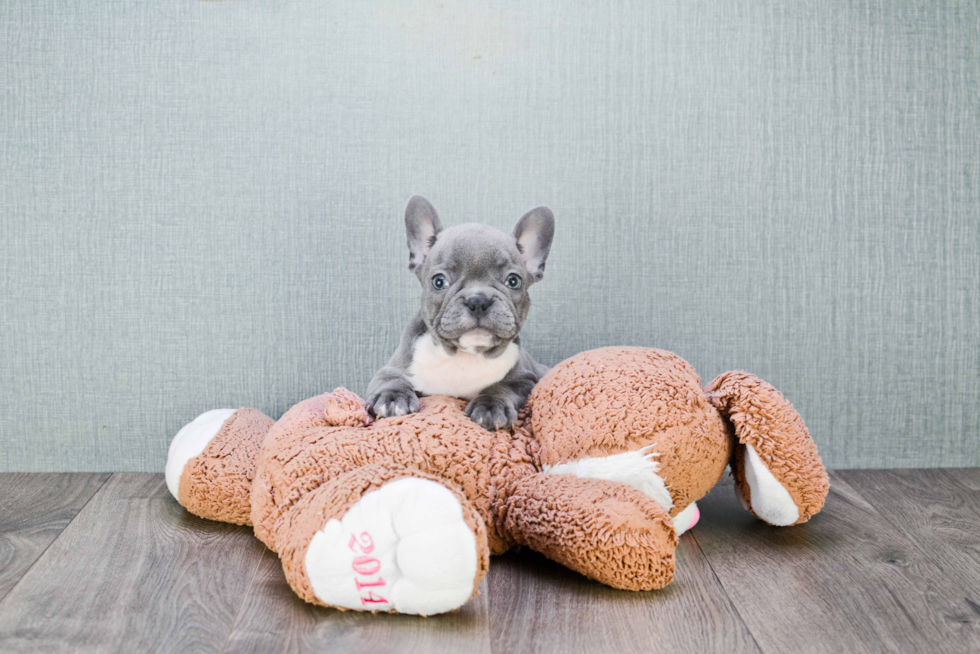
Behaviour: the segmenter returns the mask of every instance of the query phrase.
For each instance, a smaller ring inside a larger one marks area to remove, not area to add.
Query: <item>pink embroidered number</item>
[[[357,575],[367,578],[380,572],[381,564],[378,559],[367,555],[373,552],[375,546],[372,537],[366,532],[362,532],[359,536],[352,534],[349,541],[349,549],[355,552],[360,551],[362,555],[353,559],[352,568]],[[386,583],[384,579],[379,576],[375,580],[355,578],[355,583],[359,593],[366,588],[384,587]],[[366,594],[359,595],[363,605],[374,604],[389,604],[388,600],[381,596],[375,594],[373,590],[368,590]]]
[[[353,568],[358,574],[368,576],[375,574],[380,570],[381,565],[377,558],[361,556],[354,559],[352,566]]]
[[[387,584],[383,579],[379,577],[378,581],[364,582],[359,580],[355,580],[358,591],[365,587],[370,587],[383,586]]]
[[[349,543],[349,548],[354,551],[355,546],[360,547],[363,554],[370,554],[374,548],[373,540],[367,532],[362,532],[361,537],[361,541],[359,541],[356,535],[352,534]]]

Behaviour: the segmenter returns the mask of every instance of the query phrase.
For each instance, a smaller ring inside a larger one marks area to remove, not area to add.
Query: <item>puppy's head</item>
[[[405,218],[410,255],[409,268],[422,282],[421,312],[429,331],[437,341],[453,352],[457,349],[492,356],[502,351],[519,333],[530,308],[529,286],[542,278],[554,231],[554,214],[546,207],[537,207],[520,218],[511,236],[485,225],[469,224],[443,229],[434,207],[421,196],[413,196],[407,206]]]

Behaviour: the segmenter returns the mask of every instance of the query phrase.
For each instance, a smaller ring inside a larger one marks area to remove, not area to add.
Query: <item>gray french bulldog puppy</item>
[[[534,361],[520,343],[519,333],[530,309],[529,286],[542,278],[554,231],[554,216],[548,207],[535,208],[519,219],[511,235],[481,224],[466,224],[444,229],[433,206],[421,196],[413,196],[406,207],[405,220],[410,256],[408,268],[418,276],[423,288],[420,309],[404,331],[398,347],[388,364],[376,373],[367,389],[367,407],[377,418],[404,415],[419,410],[418,395],[444,394],[470,400],[465,413],[475,422],[488,430],[510,428],[533,387],[548,369]]]

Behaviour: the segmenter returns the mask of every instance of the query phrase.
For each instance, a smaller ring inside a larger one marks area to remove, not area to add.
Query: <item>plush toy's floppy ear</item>
[[[442,228],[440,220],[434,207],[423,196],[415,195],[410,199],[405,211],[405,221],[408,245],[410,253],[409,270],[420,276],[424,261]]]
[[[554,234],[554,217],[552,212],[548,207],[542,206],[531,210],[522,217],[515,226],[513,234],[523,258],[529,278],[529,284],[539,281],[543,276],[546,260],[549,253]]]
[[[821,510],[829,491],[829,479],[813,441],[799,414],[773,386],[749,373],[735,371],[722,374],[705,387],[708,399],[733,426],[738,443],[733,453],[731,467],[737,495],[745,508],[769,524],[776,526],[787,526],[804,522]]]

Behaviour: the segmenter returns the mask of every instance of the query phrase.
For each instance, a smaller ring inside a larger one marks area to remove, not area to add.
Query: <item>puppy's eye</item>
[[[448,281],[445,275],[441,274],[437,274],[432,278],[431,282],[434,289],[439,290],[444,290],[448,285]]]
[[[512,273],[506,279],[506,283],[507,287],[513,290],[521,289],[522,284],[522,280],[518,274]]]

